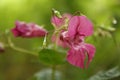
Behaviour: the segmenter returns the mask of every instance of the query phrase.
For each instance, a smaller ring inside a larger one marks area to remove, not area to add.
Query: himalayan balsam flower
[[[95,47],[93,45],[85,43],[84,40],[85,37],[90,36],[93,34],[93,24],[91,22],[86,16],[82,15],[83,16],[74,16],[69,19],[68,25],[68,29],[61,32],[60,35],[60,39],[63,44],[68,45],[66,46],[70,48],[67,54],[67,61],[71,64],[78,67],[83,68],[85,68],[85,65],[86,65],[87,68],[89,64],[92,60],[94,56],[95,52]],[[85,64],[84,64],[86,57],[87,54],[88,58],[87,64]]]
[[[15,37],[24,37],[28,38],[29,36],[29,38],[36,37],[44,37],[47,33],[47,31],[40,26],[36,24],[32,23],[25,24],[27,23],[24,22],[16,21],[15,25],[16,27],[12,29],[12,33],[13,33]]]

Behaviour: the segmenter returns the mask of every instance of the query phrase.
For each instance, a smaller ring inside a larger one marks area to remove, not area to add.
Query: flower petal
[[[31,36],[38,37],[43,37],[48,33],[45,29],[38,25],[34,24],[32,29],[32,33]]]
[[[63,17],[68,19],[69,21],[71,19],[72,15],[67,13],[63,14]]]
[[[20,36],[20,31],[17,30],[16,27],[11,30],[14,36],[16,37]]]
[[[16,27],[16,29],[20,31],[21,33],[25,33],[26,32],[31,31],[31,27],[26,24],[26,23],[21,21],[20,23],[20,21],[16,21],[15,23]]]
[[[79,16],[80,22],[78,29],[78,32],[80,35],[89,36],[93,34],[93,25],[91,21],[85,16]]]
[[[52,41],[53,42],[60,46],[64,47],[65,49],[67,46],[61,39],[60,41],[60,36],[58,36],[58,40],[55,34],[53,34],[51,39]]]
[[[85,57],[84,50],[82,48],[78,50],[72,49],[71,49],[68,51],[67,60],[69,63],[75,66],[82,68],[84,68],[84,63]]]
[[[53,34],[51,39],[52,41],[53,42],[60,46],[64,47],[64,48],[68,47],[68,38],[67,31],[61,31],[59,35]]]
[[[64,23],[64,19],[63,18],[59,18],[55,16],[54,15],[51,19],[51,23],[52,23],[54,27],[61,27]]]
[[[79,25],[79,17],[77,16],[75,16],[71,18],[68,25],[68,34],[70,38],[71,36],[72,40],[75,36],[77,32],[77,28]]]
[[[56,17],[58,16],[54,16],[51,18],[51,22],[55,28],[56,28],[60,27],[64,25],[67,18],[68,20],[73,16],[70,14],[66,13],[62,15],[62,18]]]
[[[88,66],[92,60],[95,54],[96,49],[95,48],[93,45],[89,44],[84,44],[85,48],[85,49],[87,52],[88,57],[88,61],[86,67],[88,67]]]

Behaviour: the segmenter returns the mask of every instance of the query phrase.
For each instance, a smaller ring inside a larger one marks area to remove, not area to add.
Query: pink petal
[[[31,30],[31,27],[29,26],[24,22],[16,21],[15,23],[17,30],[18,30],[23,33],[27,32]]]
[[[51,19],[51,23],[56,27],[58,27],[56,28],[60,27],[65,24],[65,20],[68,19],[68,20],[73,16],[70,14],[66,14],[68,13],[64,14],[63,13],[62,18],[58,18],[57,16],[53,16]]]
[[[44,37],[48,32],[43,28],[42,27],[35,24],[34,26],[33,24],[32,33],[31,35],[35,37]]]
[[[82,68],[84,68],[84,63],[85,57],[84,50],[82,48],[78,50],[72,49],[71,49],[68,51],[67,60],[69,63],[75,66]]]
[[[84,44],[85,48],[86,52],[87,50],[88,60],[86,68],[87,66],[88,68],[88,66],[92,60],[95,54],[96,49],[95,48],[93,45],[89,44]]]
[[[15,28],[14,28],[11,30],[14,36],[16,37],[20,36],[20,32]]]
[[[67,13],[63,14],[63,17],[68,19],[69,21],[71,19],[72,15]]]
[[[71,18],[68,25],[68,34],[70,38],[71,36],[72,40],[75,36],[77,32],[77,28],[79,25],[79,17],[77,16],[75,16]]]
[[[51,39],[52,41],[53,42],[60,46],[64,47],[65,49],[67,46],[61,39],[60,41],[60,37],[59,35],[58,40],[54,34],[53,34]],[[57,40],[57,41],[56,42],[56,40]]]
[[[61,27],[64,23],[64,19],[63,18],[59,18],[55,16],[54,15],[51,19],[51,23],[56,27]]]
[[[79,16],[80,22],[80,24],[78,28],[78,32],[80,35],[89,36],[93,34],[93,25],[91,21],[85,16]]]

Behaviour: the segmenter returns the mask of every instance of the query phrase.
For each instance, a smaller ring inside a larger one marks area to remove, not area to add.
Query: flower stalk
[[[15,46],[11,40],[10,36],[9,38],[8,36],[8,43],[9,47],[13,49],[14,50],[24,53],[30,54],[36,56],[37,56],[39,55],[35,53],[21,48]]]

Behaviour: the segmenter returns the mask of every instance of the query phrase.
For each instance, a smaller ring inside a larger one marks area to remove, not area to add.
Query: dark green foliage
[[[44,63],[50,65],[56,65],[64,63],[63,62],[63,58],[61,53],[55,50],[49,49],[42,49],[39,53],[39,60]]]
[[[116,68],[113,68],[107,71],[100,71],[89,79],[87,80],[109,80],[120,76],[120,72],[118,68],[119,67],[114,67]]]

